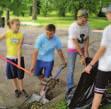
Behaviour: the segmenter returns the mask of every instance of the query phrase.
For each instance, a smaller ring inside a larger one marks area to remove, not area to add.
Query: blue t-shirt
[[[58,37],[55,35],[50,39],[47,39],[49,38],[45,35],[47,34],[41,34],[36,40],[34,48],[38,49],[39,50],[37,58],[37,60],[42,60],[43,61],[50,62],[54,60],[55,49],[61,49],[62,48],[62,44]]]

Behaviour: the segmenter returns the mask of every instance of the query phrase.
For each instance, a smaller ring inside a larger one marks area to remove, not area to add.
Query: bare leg
[[[15,91],[16,90],[18,89],[17,78],[13,79],[12,78],[12,83]]]
[[[92,108],[90,109],[99,109],[100,104],[103,96],[103,94],[95,93],[93,101]]]
[[[45,90],[47,83],[47,79],[45,78],[40,79],[39,77],[40,80],[41,82],[40,95],[45,97],[45,91],[47,90]]]
[[[23,80],[24,79],[18,79],[18,81],[20,93],[26,97],[28,97],[29,96],[27,92],[26,91],[25,89],[24,91]]]
[[[23,89],[23,79],[18,79],[19,90],[22,91]]]

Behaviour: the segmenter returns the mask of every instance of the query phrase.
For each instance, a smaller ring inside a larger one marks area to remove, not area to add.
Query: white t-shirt
[[[78,25],[77,22],[75,22],[72,24],[71,25],[69,28],[68,34],[69,32],[68,37],[68,49],[76,49],[75,45],[74,44],[73,39],[78,39],[78,43],[79,42],[82,49],[84,41],[87,37],[91,36],[90,35],[90,29],[88,24],[87,24],[83,26]]]
[[[111,71],[111,25],[108,26],[104,29],[102,38],[101,45],[102,46],[106,47],[106,50],[104,54],[99,60],[99,64],[98,69],[102,71]]]

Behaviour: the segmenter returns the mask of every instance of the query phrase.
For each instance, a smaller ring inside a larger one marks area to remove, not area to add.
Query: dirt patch
[[[27,102],[27,101],[22,104],[19,108],[21,109],[51,109],[46,107],[49,105],[50,105],[50,103],[54,102],[55,98],[57,101],[58,96],[60,96],[65,90],[65,83],[62,81],[58,81],[58,82],[55,87],[56,88],[52,88],[54,89],[48,91],[47,95],[46,96],[48,100],[49,98],[49,103],[43,105],[41,102],[34,101],[30,103]],[[29,99],[30,99],[30,98],[29,97]],[[46,108],[44,108],[44,107],[45,107]]]

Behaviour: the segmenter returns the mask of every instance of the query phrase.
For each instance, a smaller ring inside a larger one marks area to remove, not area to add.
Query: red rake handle
[[[30,76],[32,76],[32,74],[27,70],[20,66],[19,66],[11,61],[5,58],[4,56],[0,55],[0,59],[1,59],[9,63],[22,70],[27,74]]]

